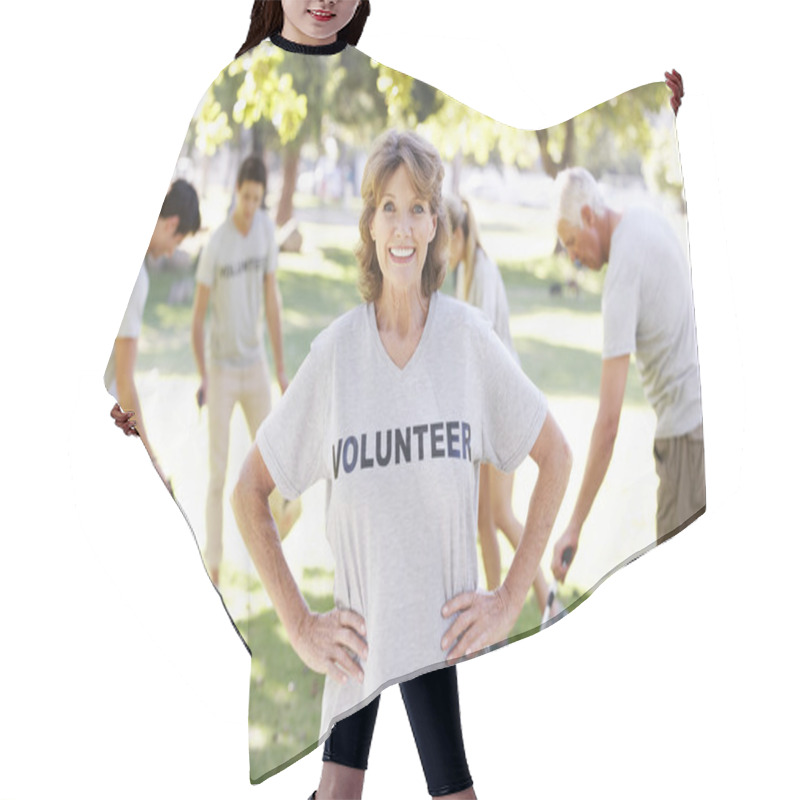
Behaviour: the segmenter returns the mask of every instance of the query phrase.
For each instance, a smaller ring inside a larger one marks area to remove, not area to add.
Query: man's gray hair
[[[558,219],[562,219],[574,226],[582,228],[581,208],[588,205],[596,215],[601,216],[606,210],[605,202],[599,187],[593,176],[583,167],[571,167],[560,172],[556,179],[556,186],[558,201]]]

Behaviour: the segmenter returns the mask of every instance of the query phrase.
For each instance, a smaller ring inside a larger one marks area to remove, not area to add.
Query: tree
[[[530,134],[500,123],[426,84],[382,66],[377,86],[384,95],[390,123],[398,127],[417,129],[436,146],[443,158],[452,164],[452,192],[458,195],[462,163],[467,162],[485,166],[495,157],[501,164],[514,164],[521,168],[529,168],[536,162]]]
[[[295,90],[293,73],[284,70],[283,66],[286,54],[280,49],[262,44],[221,72],[204,98],[189,135],[188,149],[195,147],[207,156],[212,156],[224,142],[240,139],[241,130],[251,130],[253,152],[264,157],[269,146],[287,145],[295,140],[308,114],[308,103],[306,95]]]
[[[579,163],[597,175],[605,171],[641,171],[641,164],[651,151],[653,144],[653,116],[665,107],[667,88],[661,83],[647,85],[618,96],[556,126],[536,132],[541,154],[542,166],[546,173],[554,178],[560,170]]]

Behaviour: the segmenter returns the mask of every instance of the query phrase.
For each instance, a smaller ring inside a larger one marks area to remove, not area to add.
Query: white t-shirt
[[[131,338],[138,339],[141,330],[145,306],[149,290],[149,277],[144,262],[140,269],[116,338]],[[118,392],[116,382],[116,371],[115,352],[113,347],[104,376],[104,383],[108,392],[118,400]]]
[[[463,263],[457,268],[456,289],[456,297],[482,310],[490,321],[495,332],[514,358],[519,361],[510,332],[510,314],[506,292],[498,266],[486,253],[482,248],[477,248],[473,276],[468,295],[465,290],[465,268]]]
[[[445,660],[439,643],[452,622],[441,617],[441,608],[452,596],[478,587],[476,538],[479,462],[488,461],[505,471],[513,471],[531,450],[546,416],[546,402],[478,312],[457,300],[433,293],[423,334],[412,359],[400,370],[387,354],[379,336],[373,304],[362,305],[342,316],[318,336],[285,395],[259,429],[255,441],[280,493],[293,499],[318,480],[327,480],[327,537],[335,559],[335,606],[355,610],[365,618],[370,651],[363,684],[350,680],[343,686],[326,679],[320,733],[324,737],[333,721],[360,706],[387,685],[421,672]]]
[[[258,210],[255,215],[247,236],[240,233],[230,217],[213,233],[199,260],[196,281],[210,287],[210,359],[216,363],[231,366],[247,366],[259,360],[264,355],[262,323],[263,285],[267,273],[277,270],[278,251],[273,222],[263,210]]]
[[[603,359],[635,353],[644,391],[657,416],[656,438],[681,436],[695,429],[702,421],[700,382],[690,267],[683,247],[663,216],[647,208],[636,208],[625,211],[611,238],[610,253],[602,300],[602,310],[604,330]]]

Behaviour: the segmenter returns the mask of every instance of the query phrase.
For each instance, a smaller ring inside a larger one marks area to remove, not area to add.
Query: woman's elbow
[[[247,469],[246,463],[240,473],[236,483],[233,488],[230,498],[230,502],[235,516],[241,527],[241,521],[245,519],[249,516],[248,512],[252,507],[259,493],[253,477]]]
[[[573,457],[572,450],[565,436],[561,433],[557,444],[555,448],[556,451],[554,455],[559,475],[565,483],[568,480],[571,473],[573,462]]]
[[[254,445],[243,463],[236,483],[231,494],[230,501],[237,520],[248,518],[253,509],[259,507],[268,507],[268,498],[274,487],[274,483],[255,445]]]
[[[538,441],[531,452],[531,456],[537,463],[539,469],[549,472],[556,477],[567,480],[571,471],[573,460],[572,450],[562,430],[554,420],[550,417],[543,432],[544,435],[540,435],[541,445]]]
[[[243,482],[242,476],[240,476],[233,488],[230,497],[230,503],[238,526],[243,536],[247,534],[247,526],[245,523],[247,516],[246,510],[248,506],[248,491]]]

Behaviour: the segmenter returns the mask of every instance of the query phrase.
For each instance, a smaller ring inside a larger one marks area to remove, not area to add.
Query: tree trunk
[[[543,169],[548,176],[555,179],[558,171],[557,166],[548,150],[549,142],[548,129],[536,130],[536,135],[539,145]]]
[[[561,170],[574,165],[576,156],[576,138],[574,122],[574,118],[570,118],[566,123],[565,143],[564,150],[559,168]]]
[[[565,141],[563,153],[560,161],[555,161],[549,151],[549,136],[548,129],[537,130],[536,134],[540,149],[543,169],[548,176],[555,179],[559,171],[575,164],[576,155],[576,136],[574,124],[574,119],[569,119],[565,124]]]
[[[300,148],[289,145],[284,149],[283,168],[283,183],[276,215],[276,223],[279,228],[293,217],[293,199],[298,177],[300,157]]]

